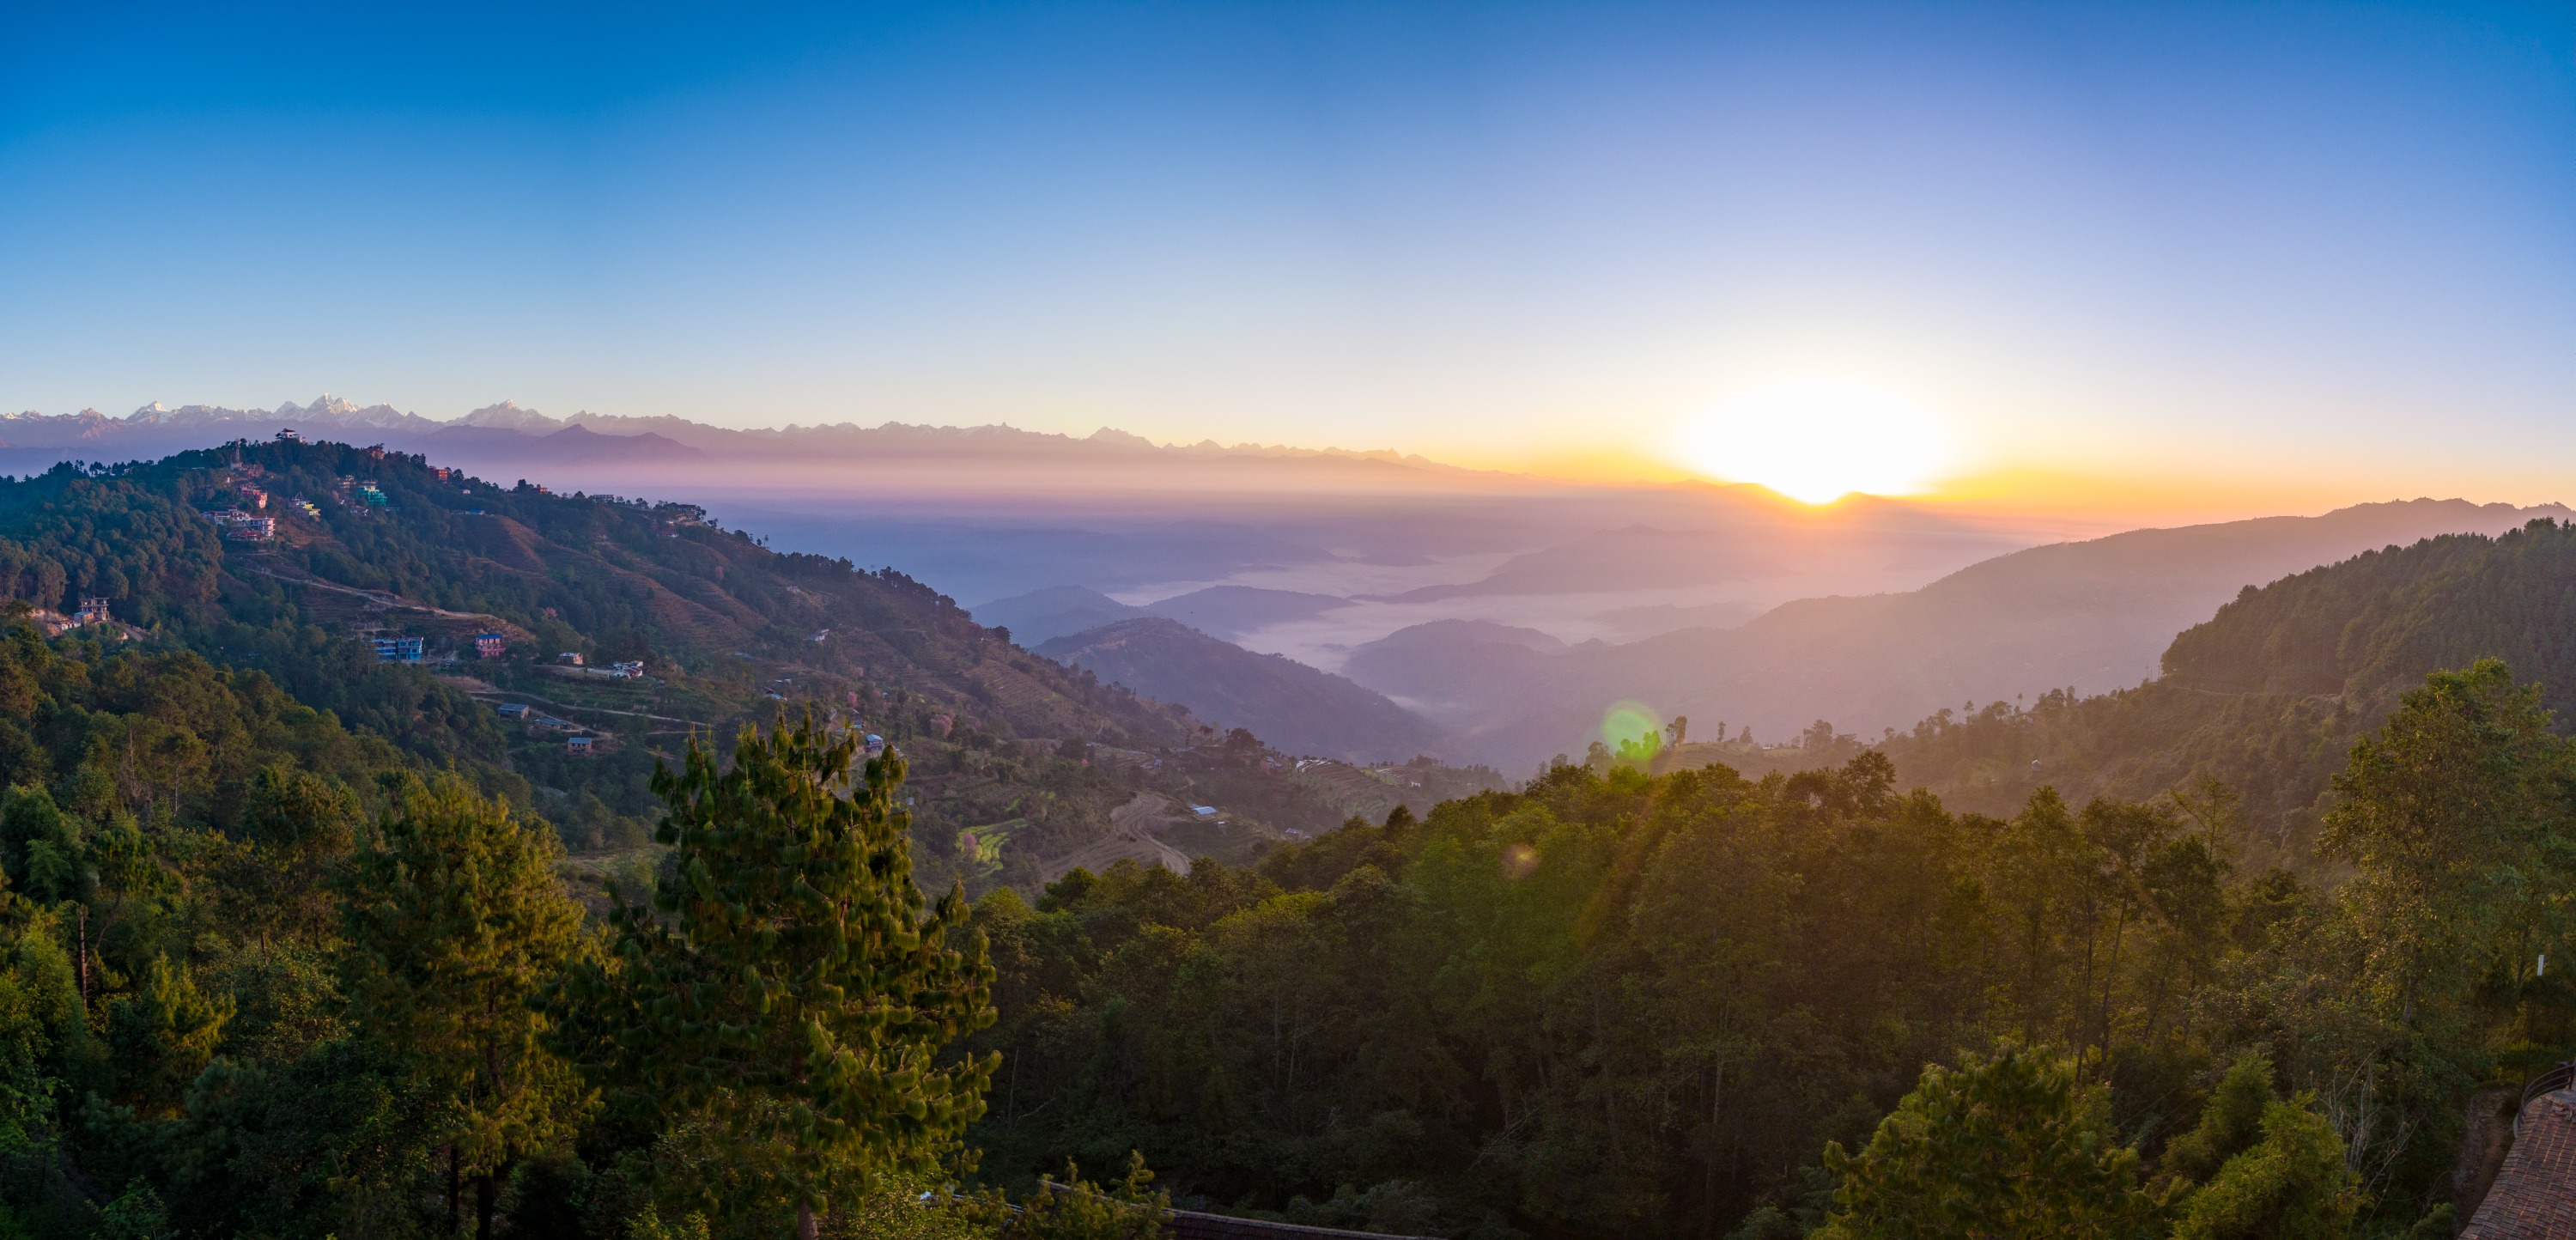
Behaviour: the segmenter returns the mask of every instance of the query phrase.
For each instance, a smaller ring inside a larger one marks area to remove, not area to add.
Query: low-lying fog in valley
[[[288,429],[381,442],[500,480],[696,503],[774,546],[896,569],[950,596],[1024,645],[1183,705],[1218,725],[1307,738],[1321,752],[1350,757],[1399,736],[1432,756],[1520,772],[1601,739],[1604,716],[1697,719],[1776,744],[1822,721],[1864,738],[1986,701],[2029,701],[2055,689],[2094,694],[2156,677],[2166,645],[2242,589],[2382,546],[2453,532],[2495,533],[2562,510],[2424,500],[2134,533],[1865,497],[1813,508],[1751,486],[1698,483],[1605,485],[1476,470],[1385,452],[1157,444],[1107,428],[1083,439],[996,427],[830,426],[744,432],[668,418],[554,417],[503,402],[448,421],[327,398],[270,410],[180,409],[8,419],[0,465],[29,473],[61,459],[135,456]],[[1273,674],[1266,654],[1321,672],[1349,710],[1416,717],[1419,726],[1335,736],[1330,718],[1289,720],[1248,684]],[[1173,651],[1181,630],[1132,624],[1155,616],[1216,641]]]

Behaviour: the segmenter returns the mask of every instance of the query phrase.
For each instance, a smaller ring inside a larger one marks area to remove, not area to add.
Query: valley
[[[10,5],[0,23],[0,1236],[0,1240],[2576,1240],[2576,6],[2553,4],[1312,3],[217,5]]]
[[[903,571],[772,549],[703,505],[499,484],[389,449],[272,439],[0,483],[0,584],[26,613],[104,598],[108,620],[0,649],[45,684],[110,686],[76,733],[55,706],[0,727],[17,809],[0,806],[0,869],[52,902],[68,880],[6,847],[41,798],[118,839],[128,822],[183,839],[275,840],[295,769],[360,815],[416,814],[430,784],[521,814],[550,841],[549,884],[590,925],[626,925],[688,883],[667,772],[811,722],[863,764],[910,877],[991,951],[997,1023],[964,1042],[1012,1067],[989,1115],[966,1130],[998,1175],[1023,1175],[1068,1149],[1098,1164],[1100,1131],[1185,1187],[1185,1202],[1311,1225],[1685,1234],[1820,1211],[1814,1154],[1904,1096],[1912,1066],[1981,1031],[2019,1026],[2146,1080],[2125,1123],[2183,1122],[2208,1048],[2175,1022],[2184,995],[2294,1082],[2328,1081],[2341,1061],[2228,1006],[2278,1002],[2239,967],[2290,968],[2375,871],[2352,850],[2353,754],[2414,741],[2408,711],[2485,710],[2549,754],[2576,693],[2566,645],[2576,532],[2551,510],[2420,502],[2053,544],[1977,562],[1910,592],[1790,601],[1743,622],[1613,643],[1478,617],[1424,620],[1344,650],[1335,673],[1243,644],[1386,600],[1221,583],[1128,603],[1091,587],[1049,587],[972,613]],[[171,853],[111,896],[119,909],[240,884]],[[1488,572],[1511,588],[1558,563],[1613,581],[1641,570],[1593,544]],[[286,497],[269,539],[224,539],[201,513],[255,494]],[[2531,1052],[2490,1032],[2445,1044],[2457,1071],[2513,1071]],[[1683,1098],[1716,1118],[1605,1117],[1595,1090]],[[2365,1158],[2433,1160],[2422,1137],[2357,1134]],[[2426,1177],[2389,1172],[2395,1213],[2434,1208]],[[133,920],[103,954],[129,979],[149,939]],[[1403,607],[1519,598],[1498,588],[1438,590]],[[1672,1029],[1735,1029],[1678,1058]],[[233,979],[244,1002],[276,1003],[268,983]],[[295,496],[378,495],[304,508]]]

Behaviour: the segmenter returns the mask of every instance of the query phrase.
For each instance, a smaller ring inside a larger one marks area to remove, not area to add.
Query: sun
[[[1926,491],[1952,460],[1950,429],[1930,410],[1877,389],[1836,381],[1804,381],[1767,387],[1732,398],[1697,415],[1682,430],[1678,453],[1686,466],[1717,478],[1758,484],[1807,504],[1826,504],[1853,493],[1900,495]]]

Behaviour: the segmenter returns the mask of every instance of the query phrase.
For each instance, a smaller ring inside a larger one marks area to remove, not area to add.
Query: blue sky
[[[671,413],[731,424],[898,419],[1406,449],[1482,463],[1614,472],[1667,469],[1674,437],[1704,411],[1769,384],[1817,379],[1868,385],[1929,409],[1959,441],[1952,491],[1993,500],[2116,492],[2286,504],[2427,491],[2539,500],[2576,464],[2576,19],[2568,8],[2311,4],[1148,4],[773,7],[12,7],[0,20],[0,407],[122,412],[148,400],[268,405],[327,391],[446,417],[504,397],[553,412]]]

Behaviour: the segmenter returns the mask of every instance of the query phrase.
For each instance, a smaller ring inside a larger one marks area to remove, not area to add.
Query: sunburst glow
[[[1686,465],[1716,478],[1759,484],[1807,504],[1826,504],[1851,493],[1906,494],[1925,491],[1953,461],[1950,430],[1936,414],[1901,398],[1865,386],[1836,382],[1798,382],[1767,387],[1726,401],[1698,416],[1683,431],[1678,452]]]

